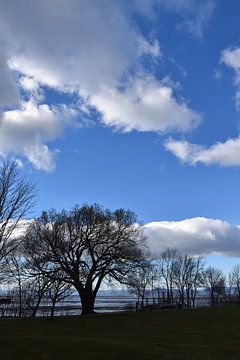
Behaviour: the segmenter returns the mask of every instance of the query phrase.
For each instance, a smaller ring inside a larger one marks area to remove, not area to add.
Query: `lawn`
[[[107,314],[67,318],[59,318],[52,321],[47,319],[0,319],[0,360],[25,360],[32,359],[71,360],[82,359],[86,360],[103,359],[115,360],[142,359],[219,359],[240,359],[240,308],[234,308],[186,310],[164,310],[153,313],[137,313]]]

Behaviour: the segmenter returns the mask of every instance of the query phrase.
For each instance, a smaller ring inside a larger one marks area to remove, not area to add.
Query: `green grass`
[[[0,319],[0,360],[29,360],[47,359],[56,360],[72,360],[81,359],[85,360],[104,359],[114,360],[147,359],[170,359],[174,360],[181,359],[222,359],[226,360],[233,359],[240,359],[240,308],[184,310],[164,310],[153,313],[137,313],[109,314],[70,318],[60,318],[52,321],[47,319]]]

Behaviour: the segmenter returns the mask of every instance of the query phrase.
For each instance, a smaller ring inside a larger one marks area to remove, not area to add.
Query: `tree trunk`
[[[82,315],[93,314],[97,313],[94,311],[95,297],[95,296],[92,291],[84,289],[83,289],[79,291],[79,293],[82,305]]]
[[[40,301],[38,302],[37,303],[33,309],[32,313],[32,317],[36,317],[37,312],[40,304]]]
[[[32,306],[32,317],[36,317],[37,312],[39,308],[41,302],[42,296],[39,298],[38,299],[35,305]]]
[[[237,284],[238,300],[238,304],[240,304],[240,286]]]
[[[190,300],[190,288],[188,287],[187,286],[186,291],[187,303],[187,307],[191,308],[189,307],[191,307]]]
[[[170,303],[173,304],[174,302],[173,287],[172,281],[171,280],[170,287]]]
[[[215,299],[214,294],[215,293],[211,292],[211,298],[212,306],[215,306]]]
[[[22,317],[22,289],[21,282],[20,280],[18,281],[19,285],[19,317]]]
[[[195,308],[195,306],[196,294],[197,290],[195,286],[194,289],[191,290],[191,297],[192,303],[192,307]]]
[[[184,287],[180,287],[179,289],[179,293],[180,297],[181,305],[184,306],[184,299],[185,301],[184,292]]]
[[[56,301],[58,299],[54,298],[52,300],[51,312],[50,317],[53,318],[54,316]]]

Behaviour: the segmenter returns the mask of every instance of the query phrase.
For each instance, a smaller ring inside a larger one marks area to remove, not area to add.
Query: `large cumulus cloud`
[[[194,255],[206,255],[215,254],[229,256],[240,256],[240,226],[236,225],[232,225],[225,221],[216,219],[212,219],[201,217],[197,217],[195,218],[185,219],[181,221],[166,221],[152,222],[145,224],[143,228],[147,243],[152,256],[159,256],[162,251],[167,248],[176,248],[181,252]]]

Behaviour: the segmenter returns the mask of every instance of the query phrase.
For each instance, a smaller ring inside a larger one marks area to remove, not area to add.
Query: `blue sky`
[[[240,253],[239,203],[240,195],[240,139],[239,135],[240,85],[240,32],[239,19],[240,5],[237,1],[211,0],[140,0],[66,1],[60,0],[16,1],[0,1],[1,12],[0,17],[0,74],[0,153],[2,157],[16,157],[23,173],[34,178],[38,187],[38,197],[34,215],[50,207],[70,209],[75,203],[96,202],[113,209],[120,207],[129,208],[137,213],[139,219],[145,226],[150,248],[156,253],[169,245],[186,252],[208,256],[212,263],[226,269],[236,262]]]

